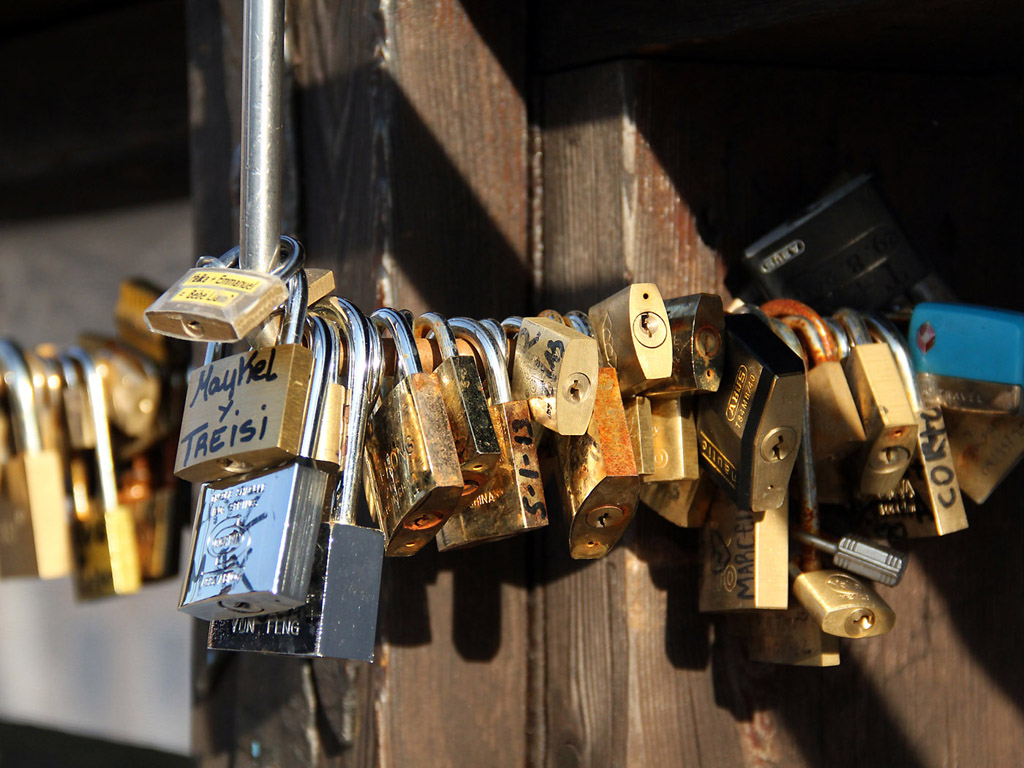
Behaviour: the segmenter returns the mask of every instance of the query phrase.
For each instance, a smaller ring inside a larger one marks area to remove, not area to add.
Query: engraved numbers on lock
[[[514,464],[518,475],[521,479],[519,484],[523,489],[522,504],[526,513],[533,516],[541,516],[546,515],[546,509],[540,487],[541,478],[539,466],[533,466],[530,457],[531,453],[536,456],[535,451],[530,450],[534,445],[534,439],[530,419],[513,419],[510,423],[513,445],[512,449],[515,453]]]
[[[924,428],[919,431],[921,438],[920,446],[923,457],[927,462],[940,462],[929,468],[929,479],[934,486],[944,488],[949,494],[937,493],[936,500],[946,509],[953,507],[957,500],[957,492],[954,483],[957,475],[950,465],[951,459],[943,416],[938,405],[922,409],[920,415]]]

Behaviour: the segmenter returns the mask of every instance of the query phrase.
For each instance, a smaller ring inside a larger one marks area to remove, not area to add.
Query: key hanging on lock
[[[673,352],[666,307],[659,290],[654,283],[635,283],[625,288],[590,308],[588,315],[602,357],[601,364],[615,368],[623,396],[641,394],[664,383],[673,374]]]
[[[488,409],[496,435],[501,454],[490,483],[468,508],[452,516],[438,534],[437,543],[440,552],[501,539],[547,526],[548,519],[529,404],[525,401],[512,398],[507,366],[494,337],[479,323],[467,318],[452,318],[449,322],[455,337],[469,342],[483,362],[484,377],[487,383]]]
[[[698,412],[698,444],[702,466],[739,507],[758,511],[777,508],[783,504],[799,445],[805,397],[803,361],[756,316],[730,313],[725,319],[726,360],[723,370],[723,386],[716,392],[696,397]]]
[[[445,318],[437,313],[425,313],[414,322],[414,332],[419,338],[432,334],[438,347],[441,363],[432,371],[439,384],[461,467],[463,479],[463,492],[456,514],[466,507],[484,491],[502,455],[498,438],[492,421],[480,376],[474,358],[459,354],[455,337]],[[505,337],[501,330],[502,346]]]
[[[347,379],[346,391],[350,393],[349,414],[345,423],[343,465],[327,520],[320,525],[306,605],[287,612],[269,615],[214,620],[209,627],[209,649],[259,652],[319,658],[336,658],[371,661],[373,656],[385,536],[378,530],[357,525],[356,513],[362,466],[363,444],[372,403],[376,397],[383,368],[383,357],[379,337],[359,310],[347,301],[334,299],[328,308],[317,311],[338,327],[345,340]]]
[[[907,335],[912,364],[922,387],[933,393],[939,404],[949,410],[989,414],[1024,415],[1024,313],[972,305],[923,303],[914,308]]]
[[[844,329],[851,345],[850,355],[842,363],[860,414],[866,437],[865,445],[856,457],[854,475],[854,494],[860,497],[879,497],[894,490],[904,475],[916,448],[918,427],[892,352],[887,344],[874,342],[861,316],[853,310],[841,309],[834,316]]]
[[[715,294],[704,293],[664,300],[672,347],[673,360],[672,375],[668,380],[646,391],[649,397],[691,395],[717,391],[720,384],[725,352],[723,340],[724,328],[724,315],[721,297]]]
[[[69,459],[74,513],[71,525],[72,563],[72,579],[77,600],[88,600],[137,592],[141,587],[141,571],[135,527],[130,510],[118,502],[116,470],[110,436],[102,379],[87,352],[79,347],[70,347],[59,357],[65,384],[68,388],[82,388],[88,405],[88,417],[95,440],[94,449],[73,452]],[[89,489],[90,462],[95,465],[96,490]]]
[[[0,500],[0,577],[29,576],[50,579],[67,575],[70,565],[69,535],[65,508],[63,470],[59,453],[43,445],[32,378],[21,350],[10,340],[0,340],[0,370],[10,411],[10,429],[14,439],[14,454],[3,464]]]
[[[534,421],[560,435],[579,435],[586,432],[594,406],[598,368],[597,342],[592,338],[566,325],[559,316],[523,317],[515,342],[515,361],[511,368],[511,390],[513,399],[528,401]]]
[[[276,465],[298,456],[303,437],[304,416],[310,394],[309,384],[313,361],[310,350],[300,345],[308,297],[303,273],[299,272],[292,280],[293,289],[287,302],[280,345],[250,350],[221,359],[213,359],[218,354],[217,345],[208,345],[205,363],[190,374],[175,467],[175,475],[191,482],[214,481]]]
[[[916,505],[916,514],[894,517],[903,537],[943,535],[967,528],[968,523],[940,403],[930,391],[923,392],[919,390],[906,341],[894,326],[884,317],[868,315],[863,318],[876,342],[886,343],[893,353],[907,395],[918,426],[914,455],[907,476],[925,504]]]
[[[790,533],[798,541],[831,556],[835,567],[859,576],[891,587],[897,585],[902,578],[906,568],[907,560],[905,555],[889,547],[877,544],[859,536],[847,535],[835,540],[802,530],[795,530]]]
[[[274,309],[288,299],[287,281],[302,268],[304,257],[302,246],[293,238],[282,236],[283,263],[271,273],[238,269],[239,249],[235,247],[219,258],[201,257],[195,268],[188,271],[145,311],[145,320],[151,331],[175,338],[194,341],[237,343],[268,318]]]
[[[389,332],[394,342],[397,358],[397,370],[393,385],[371,417],[365,452],[368,460],[365,475],[366,493],[372,514],[385,533],[387,556],[412,556],[431,540],[457,508],[464,489],[462,473],[440,386],[436,378],[423,372],[410,324],[400,312],[386,307],[375,311],[371,317],[379,332]]]
[[[188,570],[183,583],[178,610],[206,620],[273,613],[304,605],[307,597],[318,526],[322,518],[328,485],[333,475],[312,465],[313,447],[324,404],[324,386],[327,380],[323,353],[330,339],[324,319],[314,316],[309,319],[313,364],[310,385],[310,400],[302,430],[302,439],[297,458],[282,466],[232,479],[205,484],[201,490],[193,531]],[[304,276],[296,275],[298,293],[303,294]]]

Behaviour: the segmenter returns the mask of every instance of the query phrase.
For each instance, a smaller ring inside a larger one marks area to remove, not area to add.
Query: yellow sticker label
[[[229,270],[196,270],[184,281],[183,285],[200,285],[209,287],[222,288],[248,293],[252,293],[260,289],[266,282],[258,278],[237,274]]]
[[[183,288],[172,297],[171,301],[178,301],[223,306],[227,306],[243,296],[235,291],[219,290],[212,288],[194,286]]]

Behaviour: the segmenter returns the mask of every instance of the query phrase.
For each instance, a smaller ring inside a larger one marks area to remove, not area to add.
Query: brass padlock
[[[436,313],[425,313],[414,322],[414,333],[420,338],[432,333],[439,350],[441,361],[432,373],[439,383],[461,468],[464,486],[458,512],[466,507],[483,492],[501,457],[500,444],[492,421],[480,376],[473,358],[459,354],[455,336],[444,317]],[[504,346],[504,331],[500,338]]]
[[[644,396],[635,396],[624,401],[623,405],[638,473],[642,478],[655,472],[654,427],[651,400]]]
[[[65,509],[63,468],[59,452],[43,445],[32,378],[20,349],[12,341],[0,340],[0,375],[3,379],[10,411],[10,426],[14,441],[14,454],[3,464],[0,500],[0,577],[37,576],[44,580],[67,575],[70,565],[69,536]]]
[[[855,466],[855,494],[862,497],[877,497],[893,491],[904,475],[916,447],[918,427],[889,345],[874,342],[860,315],[849,309],[838,311],[834,316],[844,328],[852,346],[850,353],[844,362],[844,370],[860,414],[866,437],[865,447],[859,452]]]
[[[464,489],[462,472],[438,379],[423,372],[410,324],[397,310],[382,308],[373,313],[372,318],[379,332],[389,331],[395,344],[398,370],[391,391],[385,395],[371,419],[365,450],[369,471],[364,472],[370,509],[387,538],[387,556],[412,556],[433,538],[456,509]]]
[[[602,357],[602,364],[616,368],[622,394],[626,396],[641,393],[659,386],[673,374],[673,351],[666,308],[658,287],[652,283],[635,283],[591,307],[588,314]]]
[[[606,556],[622,536],[635,514],[640,488],[640,478],[637,470],[615,369],[607,365],[598,370],[594,411],[585,434],[578,436],[559,436],[555,441],[556,457],[559,468],[563,507],[568,519],[570,556],[575,559],[594,559]]]
[[[888,320],[880,316],[865,316],[865,321],[874,339],[888,345],[894,356],[910,404],[918,425],[913,461],[908,472],[909,479],[926,506],[928,514],[900,516],[899,521],[903,535],[911,537],[943,535],[967,528],[968,523],[947,433],[942,409],[933,392],[919,389],[905,339]]]
[[[962,492],[979,504],[984,503],[998,486],[1017,465],[1024,456],[1024,418],[1008,415],[987,415],[949,410],[945,414],[946,427],[949,437],[956,473]]]
[[[190,374],[175,468],[175,475],[191,482],[212,481],[276,465],[297,456],[302,439],[312,361],[311,351],[300,344],[306,311],[306,292],[304,275],[300,272],[293,280],[280,345],[251,350],[215,361],[216,345],[209,345],[205,364]]]
[[[313,447],[323,411],[326,376],[325,352],[332,340],[327,321],[317,315],[309,318],[313,364],[310,384],[310,397],[297,458],[286,465],[235,479],[204,484],[196,514],[187,573],[183,583],[178,610],[206,620],[275,613],[305,605],[311,575],[317,532],[333,474],[312,466]]]
[[[511,369],[511,386],[513,400],[527,400],[534,420],[542,426],[562,435],[579,435],[586,432],[594,405],[598,360],[597,342],[592,338],[568,326],[560,319],[539,316],[523,318],[515,343],[515,359]]]
[[[782,506],[762,512],[754,512],[741,508],[719,493],[711,506],[701,531],[701,552],[702,568],[699,589],[699,611],[707,612],[758,609],[785,609],[788,605],[789,582],[788,573],[789,547],[788,524],[788,506],[785,499]]]
[[[72,577],[76,596],[80,601],[138,592],[141,587],[141,570],[135,526],[131,511],[118,501],[116,470],[110,436],[102,379],[87,352],[79,347],[69,347],[60,358],[65,385],[69,388],[83,388],[89,407],[88,416],[95,439],[95,448],[72,452],[69,460],[74,514],[71,525]],[[95,464],[95,489],[89,489],[90,464]]]
[[[705,392],[716,392],[720,384],[725,351],[724,338],[724,315],[721,297],[716,294],[704,293],[664,300],[671,338],[673,363],[671,378],[645,392],[651,397],[672,396]]]
[[[491,481],[469,507],[452,516],[437,536],[438,550],[444,551],[501,539],[546,526],[548,519],[529,405],[526,401],[512,399],[508,373],[500,350],[493,337],[481,324],[467,318],[452,318],[449,325],[456,336],[469,342],[481,359],[488,392],[488,408],[501,452],[501,459],[496,466]]]
[[[145,320],[150,330],[170,337],[194,341],[237,343],[269,317],[274,309],[288,298],[289,291],[285,284],[303,267],[304,253],[301,245],[291,237],[282,236],[283,263],[271,273],[231,268],[238,263],[239,249],[235,247],[219,258],[201,257],[195,268],[188,271],[145,311]]]
[[[748,658],[753,661],[797,666],[826,667],[837,666],[840,662],[838,637],[823,632],[818,622],[799,604],[785,610],[750,611],[728,617],[730,625],[738,626]]]
[[[322,315],[340,327],[345,340],[347,388],[351,401],[343,439],[345,446],[340,482],[332,498],[328,518],[320,524],[306,604],[283,613],[215,620],[210,624],[209,647],[215,650],[247,651],[319,658],[341,658],[372,661],[385,538],[379,530],[356,525],[356,507],[362,464],[363,445],[370,409],[380,383],[383,361],[379,337],[355,306],[344,300],[334,300]]]
[[[790,570],[793,577],[793,595],[808,612],[823,632],[839,637],[854,638],[865,638],[888,633],[895,625],[895,614],[880,596],[865,582],[844,571],[829,569],[802,572],[793,565]]]

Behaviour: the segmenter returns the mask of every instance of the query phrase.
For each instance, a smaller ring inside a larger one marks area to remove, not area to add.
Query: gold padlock
[[[602,365],[615,367],[623,396],[641,393],[659,386],[673,374],[673,351],[666,308],[658,287],[652,283],[635,283],[591,307],[588,314],[603,358]]]
[[[406,318],[397,310],[382,308],[373,313],[372,319],[378,332],[389,331],[396,347],[398,370],[391,391],[384,397],[371,419],[365,452],[369,471],[364,473],[371,510],[386,537],[388,556],[412,556],[432,539],[456,509],[464,488],[462,473],[440,386],[437,380],[423,372],[412,331]]]
[[[490,482],[469,507],[452,516],[437,536],[438,550],[443,551],[501,539],[547,526],[548,520],[533,425],[528,402],[512,399],[507,367],[496,341],[481,324],[467,318],[454,318],[449,322],[456,337],[469,341],[482,361],[484,375],[487,385],[490,417],[494,426],[501,454]]]
[[[301,443],[313,360],[310,350],[300,344],[305,323],[307,296],[302,272],[293,278],[281,345],[251,350],[215,361],[216,345],[209,345],[205,364],[190,374],[175,468],[175,475],[191,482],[206,482],[273,466],[296,457]]]
[[[414,322],[414,334],[423,337],[432,332],[442,362],[432,371],[440,386],[462,471],[464,487],[460,507],[465,508],[484,490],[502,455],[498,437],[490,414],[481,379],[474,358],[459,354],[455,336],[444,317],[436,313],[425,313]],[[500,335],[504,346],[504,332]],[[439,545],[443,538],[443,527]]]
[[[623,405],[638,473],[642,478],[655,472],[654,426],[651,401],[647,397],[641,396],[635,396],[624,401]]]
[[[704,293],[664,300],[671,338],[673,363],[671,377],[661,384],[646,391],[650,397],[672,396],[717,391],[720,384],[725,351],[724,339],[724,315],[721,297],[716,294]]]
[[[840,665],[839,638],[833,635],[823,632],[819,625],[800,604],[785,610],[750,611],[728,617],[729,624],[739,630],[748,658],[753,661],[786,665],[818,667],[829,667]]]
[[[865,638],[888,633],[895,625],[895,613],[867,583],[844,571],[829,569],[802,572],[792,565],[793,585],[793,594],[823,632],[839,637],[852,638]]]

